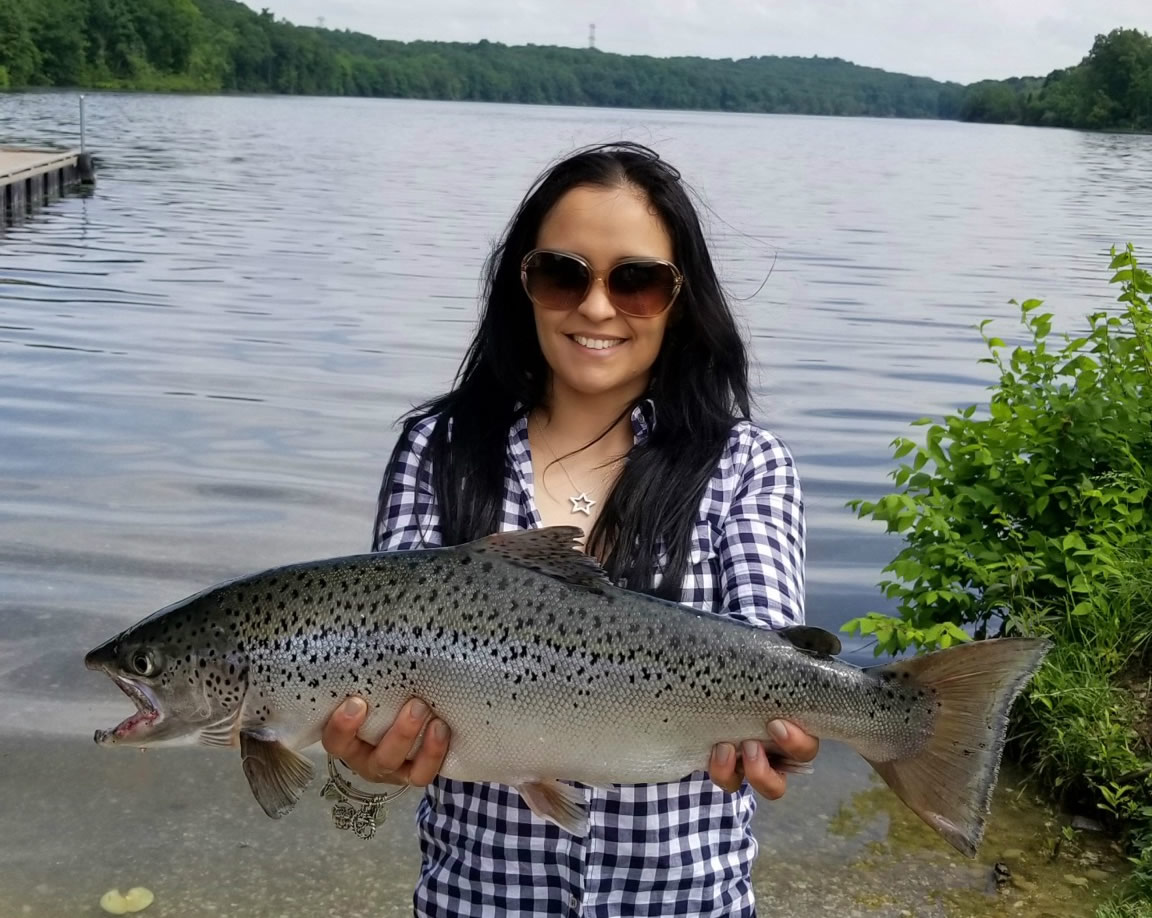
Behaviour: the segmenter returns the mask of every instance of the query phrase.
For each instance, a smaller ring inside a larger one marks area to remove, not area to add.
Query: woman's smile
[[[625,343],[627,339],[616,337],[592,336],[577,334],[569,334],[568,337],[583,350],[589,350],[602,353],[606,355]]]

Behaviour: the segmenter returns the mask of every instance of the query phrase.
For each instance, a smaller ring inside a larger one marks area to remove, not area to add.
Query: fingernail
[[[742,746],[743,750],[743,756],[745,760],[756,760],[760,754],[761,747],[758,742],[749,740],[743,742]]]
[[[718,745],[716,751],[716,757],[718,764],[726,766],[731,762],[736,750],[731,744],[724,743]]]
[[[411,702],[409,709],[409,715],[414,720],[423,723],[429,712],[428,706],[418,699],[416,699]]]
[[[447,740],[449,736],[449,731],[447,725],[442,721],[436,721],[433,727],[434,738],[442,742]]]
[[[779,720],[773,720],[768,725],[768,731],[777,741],[787,741],[789,736],[789,732],[787,724],[783,721]]]
[[[349,718],[358,718],[366,709],[366,704],[362,699],[356,698],[349,698],[344,701],[340,707],[339,712],[342,716]]]

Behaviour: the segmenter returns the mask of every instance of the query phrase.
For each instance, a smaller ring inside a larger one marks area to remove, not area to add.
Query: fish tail
[[[866,671],[881,678],[909,680],[930,691],[936,708],[932,735],[922,749],[911,757],[869,762],[901,800],[961,853],[974,858],[981,843],[1002,755],[1011,707],[1016,697],[1040,665],[1050,645],[1044,639],[1004,638],[976,641],[881,666],[871,667]]]

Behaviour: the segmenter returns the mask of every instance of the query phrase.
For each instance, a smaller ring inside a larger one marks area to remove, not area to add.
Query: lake
[[[1145,254],[1152,243],[1152,138],[940,122],[561,108],[384,100],[186,97],[99,93],[87,96],[87,144],[100,157],[96,189],[54,203],[0,239],[0,914],[97,914],[98,895],[111,886],[154,886],[159,899],[148,914],[406,914],[415,858],[408,808],[398,806],[382,838],[368,845],[325,828],[320,800],[271,825],[247,797],[237,760],[215,752],[97,750],[90,733],[127,715],[126,702],[107,679],[82,668],[83,652],[153,609],[227,577],[294,560],[363,551],[368,546],[377,488],[401,412],[448,385],[473,326],[482,262],[533,177],[554,159],[584,143],[629,138],[658,148],[698,191],[720,273],[754,349],[757,419],[786,439],[798,461],[808,509],[808,621],[826,628],[885,605],[875,585],[899,543],[844,507],[851,498],[875,498],[889,486],[890,440],[910,433],[909,422],[983,400],[992,377],[975,324],[987,317],[1006,340],[1019,328],[1011,299],[1044,298],[1062,330],[1078,327],[1087,312],[1113,306],[1106,252],[1131,240]],[[852,795],[872,793],[867,769],[851,756],[828,751],[816,776],[760,812],[765,860],[812,856],[811,870],[850,863],[899,816],[872,811],[855,831],[834,839],[824,828]],[[0,143],[78,144],[77,95],[69,93],[0,94]],[[963,889],[977,881],[937,848],[939,869]],[[868,660],[869,648],[847,640],[853,660]]]

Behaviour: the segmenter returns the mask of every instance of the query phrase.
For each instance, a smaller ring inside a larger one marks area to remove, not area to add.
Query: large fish
[[[267,814],[277,819],[293,808],[315,771],[301,751],[319,741],[324,721],[349,694],[366,698],[370,712],[359,736],[375,743],[410,697],[421,696],[453,732],[441,773],[447,778],[513,784],[536,815],[579,835],[587,831],[585,797],[570,781],[593,785],[670,782],[706,768],[714,743],[755,738],[770,743],[766,722],[784,717],[820,738],[845,742],[867,759],[903,801],[958,850],[973,857],[981,841],[1012,701],[1042,660],[1047,643],[1027,638],[985,640],[863,670],[833,658],[840,648],[836,636],[812,627],[766,630],[615,587],[578,544],[579,528],[558,527],[496,534],[459,547],[368,554],[285,566],[225,583],[163,608],[86,654],[86,666],[106,672],[139,708],[116,728],[95,733],[97,743],[137,746],[192,735],[208,745],[238,746],[251,790]]]

